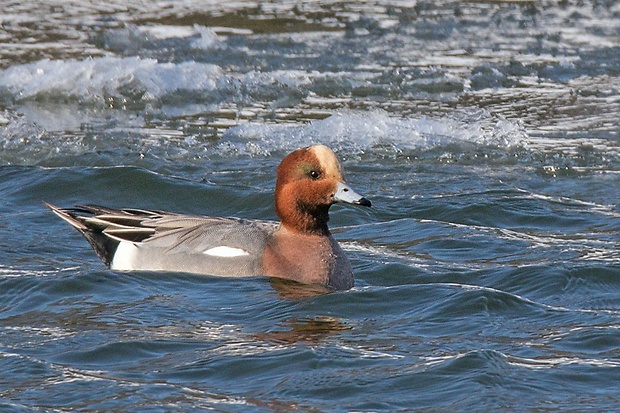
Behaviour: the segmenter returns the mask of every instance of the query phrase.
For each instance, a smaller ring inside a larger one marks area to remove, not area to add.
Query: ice
[[[220,37],[218,33],[227,34],[232,32],[224,28],[215,28],[207,27],[196,24],[192,26],[166,25],[133,25],[129,24],[121,28],[108,29],[94,35],[92,39],[95,43],[106,49],[123,55],[134,54],[144,56],[145,50],[155,50],[162,49],[162,44],[167,41],[176,41],[175,46],[179,51],[186,48],[206,50],[225,47],[225,37]]]
[[[152,36],[157,39],[185,38],[197,35],[197,30],[194,28],[185,26],[163,25],[154,25],[152,26],[141,26],[136,29],[139,31],[148,34]]]
[[[197,39],[191,43],[192,48],[206,50],[216,48],[225,47],[221,37],[211,28],[209,28],[197,25],[194,25],[194,30],[201,36]]]

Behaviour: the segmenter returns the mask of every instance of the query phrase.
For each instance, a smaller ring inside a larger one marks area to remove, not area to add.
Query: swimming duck
[[[341,202],[370,207],[372,203],[345,183],[342,167],[333,151],[325,145],[314,145],[289,153],[278,166],[275,193],[275,210],[281,222],[216,217],[184,215],[156,210],[132,209],[114,209],[93,205],[79,205],[73,208],[61,208],[45,203],[54,213],[77,229],[88,241],[106,265],[115,271],[164,271],[235,277],[260,275],[291,280],[307,284],[318,284],[339,290],[351,288],[355,282],[350,262],[328,228],[328,210],[333,203]]]

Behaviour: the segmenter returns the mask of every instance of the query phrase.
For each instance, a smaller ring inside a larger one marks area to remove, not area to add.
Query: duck
[[[83,235],[103,262],[113,271],[124,272],[154,271],[161,272],[179,272],[213,276],[236,277],[266,276],[306,284],[317,284],[332,290],[347,290],[354,286],[354,276],[350,261],[328,228],[329,210],[335,202],[370,207],[372,202],[358,193],[346,183],[342,166],[333,150],[324,145],[318,144],[295,150],[285,156],[277,168],[274,196],[275,210],[280,222],[230,217],[218,217],[182,214],[157,210],[128,208],[116,209],[91,204],[77,205],[71,208],[61,208],[46,202],[44,204]]]

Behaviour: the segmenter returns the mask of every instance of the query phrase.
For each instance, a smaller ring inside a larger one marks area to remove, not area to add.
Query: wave
[[[620,362],[612,360],[598,359],[593,359],[561,356],[532,358],[523,357],[507,354],[496,350],[483,349],[468,351],[461,354],[425,358],[426,366],[436,368],[461,370],[466,364],[468,369],[474,368],[474,364],[484,363],[478,369],[484,370],[484,365],[498,365],[507,370],[512,366],[530,369],[549,369],[564,366],[572,366],[579,365],[597,367],[605,367],[614,368],[620,366]]]
[[[230,127],[217,139],[213,140],[198,136],[188,136],[178,131],[169,131],[139,127],[130,121],[120,128],[117,122],[111,125],[102,124],[97,127],[105,130],[91,130],[88,125],[96,121],[88,115],[72,112],[70,105],[66,109],[68,116],[63,118],[64,126],[68,122],[83,130],[73,133],[54,133],[53,128],[62,126],[56,123],[53,112],[35,111],[37,122],[29,121],[34,116],[25,116],[9,110],[3,113],[4,125],[0,125],[0,155],[9,161],[24,158],[23,163],[36,162],[38,158],[52,158],[59,156],[80,156],[94,151],[114,153],[125,148],[134,153],[149,152],[159,157],[168,158],[186,154],[189,150],[199,156],[238,157],[242,156],[263,157],[290,151],[314,143],[329,144],[344,157],[364,157],[405,159],[431,152],[430,157],[443,159],[446,163],[467,156],[480,160],[488,159],[491,151],[497,151],[497,156],[504,157],[514,149],[526,143],[526,133],[513,123],[505,120],[494,120],[488,115],[474,114],[469,117],[433,119],[427,118],[407,119],[395,118],[382,111],[361,112],[355,111],[337,112],[328,118],[301,125],[248,124]]]
[[[55,105],[76,102],[82,104],[94,103],[109,107],[117,101],[127,105],[141,101],[149,101],[166,96],[176,91],[201,91],[205,94],[215,89],[215,80],[222,75],[221,69],[215,65],[189,61],[176,64],[170,63],[161,63],[154,59],[135,57],[101,57],[84,60],[43,60],[23,65],[15,65],[0,72],[0,99],[12,101],[16,103],[35,102],[50,102]]]
[[[235,151],[248,151],[257,146],[267,150],[285,150],[313,143],[326,143],[342,151],[358,155],[372,151],[377,154],[406,155],[408,151],[426,151],[438,148],[446,148],[452,145],[462,148],[492,146],[506,149],[520,146],[526,142],[527,133],[516,124],[507,120],[495,119],[484,111],[458,112],[455,116],[438,119],[426,118],[395,118],[382,111],[339,111],[325,119],[298,126],[264,125],[242,125],[230,128],[223,135],[224,147],[233,147]]]

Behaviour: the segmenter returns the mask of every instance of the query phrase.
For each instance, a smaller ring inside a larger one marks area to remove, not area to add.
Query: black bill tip
[[[367,207],[371,207],[372,205],[371,201],[364,197],[362,197],[355,203],[358,205],[359,205]]]

